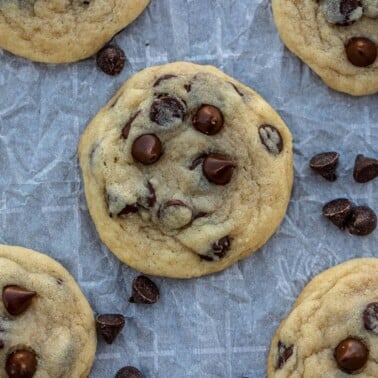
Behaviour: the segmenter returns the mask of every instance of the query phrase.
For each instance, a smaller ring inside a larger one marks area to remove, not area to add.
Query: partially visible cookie
[[[291,133],[277,114],[257,93],[213,67],[180,62],[144,70],[129,79],[104,109],[99,112],[84,132],[80,143],[79,154],[89,210],[102,240],[121,260],[140,271],[150,274],[184,278],[194,277],[222,270],[260,248],[275,231],[283,218],[290,198],[293,177]]]
[[[267,364],[267,378],[274,378],[303,377],[307,378],[330,377],[346,378],[353,374],[357,377],[366,378],[376,378],[378,374],[378,258],[362,258],[351,260],[332,268],[316,276],[304,289],[297,300],[291,312],[278,328],[272,342]]]
[[[88,57],[94,54],[117,33],[138,17],[148,4],[150,0],[124,0],[120,1],[98,0],[0,0],[0,47],[10,51],[15,54],[36,61],[50,63],[61,63],[77,61]]]
[[[96,348],[96,337],[95,324],[91,308],[71,275],[57,262],[43,254],[23,248],[0,245],[0,285],[2,296],[0,303],[0,376],[13,378],[26,377],[42,378],[46,377],[75,378],[87,378],[93,362]]]
[[[358,96],[378,93],[378,0],[272,0],[274,19],[281,37],[286,46],[314,70],[323,80],[327,85],[336,90]]]

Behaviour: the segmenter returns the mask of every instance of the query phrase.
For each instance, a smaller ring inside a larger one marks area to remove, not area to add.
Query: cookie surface
[[[293,179],[291,134],[274,110],[256,93],[213,67],[180,62],[144,70],[128,80],[106,107],[99,112],[84,132],[78,149],[88,207],[101,239],[122,261],[144,273],[173,277],[190,278],[222,270],[262,246],[274,232],[283,218],[289,201]]]
[[[354,95],[366,95],[378,92],[378,60],[377,56],[378,40],[378,2],[373,0],[272,0],[273,14],[280,36],[287,47],[315,71],[327,85],[336,90]]]
[[[40,253],[19,247],[13,247],[0,245],[0,280],[2,292],[2,298],[0,306],[0,377],[17,376],[40,378],[51,377],[74,378],[83,378],[88,376],[94,358],[96,347],[96,335],[94,319],[91,308],[71,275],[56,261]],[[28,374],[20,375],[20,370]],[[24,363],[24,367],[20,366],[20,361]]]
[[[13,53],[35,61],[50,63],[61,63],[77,61],[88,57],[94,54],[117,33],[135,19],[148,4],[150,0],[0,0],[0,47]]]
[[[295,303],[291,312],[279,327],[273,339],[267,365],[268,378],[301,377],[311,378],[320,377],[336,377],[340,378],[354,376],[364,378],[378,377],[378,258],[363,258],[352,260],[325,271],[314,278],[304,289]]]

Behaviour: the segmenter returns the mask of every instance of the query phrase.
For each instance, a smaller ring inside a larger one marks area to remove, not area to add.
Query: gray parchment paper
[[[354,237],[340,231],[321,217],[321,207],[326,201],[345,195],[359,204],[366,204],[378,211],[378,180],[363,185],[354,183],[351,172],[357,152],[377,157],[378,133],[378,95],[356,98],[331,91],[313,73],[284,47],[280,40],[273,22],[270,1],[264,0],[152,0],[149,7],[138,20],[118,35],[115,40],[126,52],[127,64],[120,76],[113,78],[98,71],[94,58],[74,64],[56,66],[33,63],[0,50],[0,238],[3,243],[23,246],[44,252],[61,262],[77,280],[96,312],[121,312],[127,317],[126,327],[112,346],[99,341],[96,359],[90,378],[111,378],[124,365],[135,365],[148,377],[196,377],[265,378],[265,362],[273,333],[308,280],[326,268],[354,257],[377,256],[378,231],[365,238]],[[293,132],[295,145],[295,185],[288,213],[278,232],[258,253],[217,275],[186,281],[157,278],[162,300],[150,307],[128,304],[132,280],[138,273],[119,262],[100,241],[87,211],[76,151],[79,137],[89,121],[129,76],[145,67],[177,60],[184,60],[215,65],[257,91],[275,107]],[[330,183],[309,171],[308,160],[314,153],[337,149],[341,155],[338,181]]]

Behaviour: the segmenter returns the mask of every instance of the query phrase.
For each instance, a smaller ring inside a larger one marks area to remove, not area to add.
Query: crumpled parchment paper
[[[262,378],[266,376],[265,363],[271,339],[279,323],[290,310],[293,302],[304,286],[314,275],[329,267],[354,257],[377,256],[378,232],[362,239],[340,231],[321,216],[322,204],[343,195],[360,204],[366,204],[378,210],[378,180],[363,185],[354,183],[352,176],[354,160],[357,152],[377,157],[378,133],[378,96],[355,98],[328,89],[315,74],[284,47],[280,40],[273,21],[270,0],[153,0],[139,19],[114,38],[127,54],[127,64],[120,76],[113,78],[98,71],[94,58],[74,64],[53,66],[33,63],[0,50],[0,238],[3,243],[23,246],[41,251],[60,261],[76,278],[95,311],[122,313],[127,317],[125,329],[111,346],[99,338],[97,356],[90,377],[99,378],[113,377],[118,369],[126,365],[135,365],[148,377],[193,377]],[[161,291],[161,300],[153,306],[128,304],[132,279],[138,274],[117,260],[100,241],[87,210],[77,158],[77,146],[80,135],[89,121],[129,76],[145,67],[179,60],[215,65],[257,91],[276,108],[293,133],[295,153],[295,186],[287,215],[278,232],[258,253],[217,275],[186,281],[154,278]],[[339,179],[332,184],[309,171],[308,162],[313,154],[331,150],[340,151]]]

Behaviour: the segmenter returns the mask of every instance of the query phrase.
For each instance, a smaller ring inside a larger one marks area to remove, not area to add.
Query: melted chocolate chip
[[[191,90],[191,84],[185,84],[184,86],[185,90],[189,93]]]
[[[191,170],[193,170],[198,166],[203,164],[203,162],[208,155],[209,154],[203,153],[193,160],[193,161],[189,168]]]
[[[117,215],[122,218],[127,216],[128,215],[132,213],[137,213],[138,211],[138,206],[137,204],[133,204],[131,205],[126,205]]]
[[[293,345],[287,346],[280,341],[278,343],[277,349],[278,347],[278,356],[276,365],[276,369],[281,369],[289,359],[292,356],[294,347]]]
[[[140,275],[134,279],[132,287],[132,297],[130,297],[129,302],[133,303],[146,304],[153,304],[159,300],[160,296],[159,290],[153,281],[151,281],[147,276]]]
[[[261,125],[259,128],[259,134],[261,143],[265,146],[269,153],[274,154],[272,155],[277,155],[282,152],[283,148],[283,142],[282,137],[280,133],[276,127],[269,125]]]
[[[37,367],[37,360],[36,355],[33,351],[20,349],[14,351],[7,357],[5,369],[7,373],[9,378],[32,378],[36,371]]]
[[[169,127],[173,123],[179,120],[183,121],[186,113],[185,105],[182,101],[175,97],[167,95],[163,95],[154,100],[151,106],[150,113],[150,117],[151,121],[156,123],[161,126],[165,127]]]
[[[370,234],[376,229],[377,225],[377,217],[374,211],[370,208],[366,206],[358,206],[353,209],[352,214],[347,223],[347,227],[350,233],[354,235],[360,236],[364,236]]]
[[[356,37],[350,39],[345,47],[348,60],[355,66],[360,67],[366,67],[374,63],[377,57],[377,47],[374,42],[367,38],[361,37]]]
[[[310,163],[310,167],[316,172],[326,179],[330,181],[335,181],[337,178],[336,174],[335,174],[338,163],[339,158],[339,154],[336,152],[326,152],[318,154],[311,158]]]
[[[217,257],[221,258],[225,257],[226,253],[231,249],[231,240],[229,236],[225,236],[212,244],[212,249],[214,253]]]
[[[115,378],[143,378],[143,376],[141,372],[136,368],[131,366],[126,366],[118,371],[116,374]]]
[[[25,288],[15,285],[8,285],[3,288],[2,297],[3,302],[5,307],[9,314],[14,315],[19,315],[26,311],[30,305],[33,299],[36,295],[36,291],[31,291]]]
[[[147,184],[149,192],[150,192],[150,196],[147,198],[147,202],[149,207],[154,207],[156,203],[156,194],[155,190],[153,186],[149,181]]]
[[[366,157],[360,154],[356,157],[354,169],[353,176],[356,182],[361,183],[365,183],[378,177],[378,160],[373,158]]]
[[[355,21],[350,19],[351,14],[359,8],[362,8],[362,4],[361,4],[360,0],[341,0],[340,3],[340,13],[345,16],[345,20],[342,22],[338,24],[343,25],[348,25],[354,22]]]
[[[323,210],[323,215],[331,221],[335,225],[341,229],[344,229],[348,220],[352,213],[352,203],[347,199],[343,198],[339,198],[331,201],[324,205]]]
[[[98,52],[96,60],[97,60],[97,64],[100,69],[106,74],[114,76],[120,74],[124,67],[125,63],[125,55],[122,49],[116,46],[106,46]]]
[[[131,126],[134,121],[138,116],[140,113],[140,111],[137,112],[137,113],[132,116],[130,120],[126,123],[122,130],[121,134],[122,138],[127,139],[129,135],[131,127]]]
[[[338,366],[341,370],[347,373],[352,373],[362,369],[365,365],[368,359],[369,351],[365,344],[359,340],[352,338],[348,338],[337,344],[339,345],[335,348],[334,355],[335,359]]]
[[[226,155],[212,153],[207,156],[204,160],[202,166],[205,177],[211,182],[217,185],[224,185],[228,184],[231,180],[234,170],[236,166],[230,158]]]
[[[192,122],[193,126],[199,131],[207,135],[214,135],[218,133],[223,127],[224,122],[224,118],[222,113],[217,107],[210,105],[202,105],[193,117]]]
[[[158,217],[161,223],[166,227],[170,229],[180,229],[186,226],[192,222],[193,216],[192,209],[186,204],[180,200],[169,200],[162,204],[159,209],[158,213]]]
[[[98,330],[108,344],[112,344],[115,339],[120,332],[124,327],[125,323],[125,319],[123,315],[119,314],[101,314],[96,316],[96,325]]]
[[[239,89],[236,85],[230,82],[229,82],[233,87],[236,92],[242,97],[244,97],[244,95]]]
[[[378,302],[373,302],[369,304],[368,304],[363,313],[363,318],[365,329],[369,331],[375,335],[378,335]]]
[[[163,76],[162,76],[156,80],[156,81],[153,85],[153,87],[155,87],[159,86],[162,81],[164,81],[174,78],[178,77],[176,75],[168,74]]]
[[[162,144],[159,138],[154,134],[145,134],[140,136],[133,142],[132,149],[132,155],[135,161],[137,161],[145,165],[149,165],[154,163],[158,161],[162,154]]]

